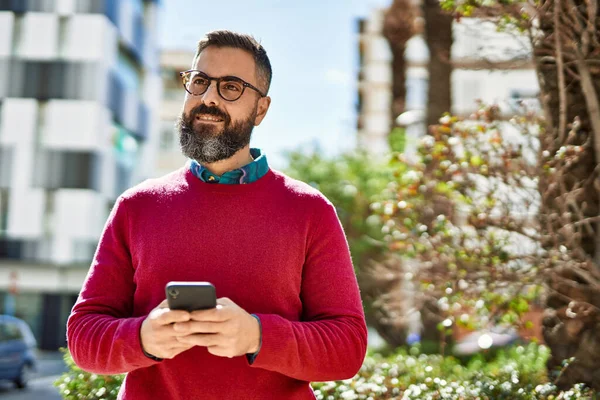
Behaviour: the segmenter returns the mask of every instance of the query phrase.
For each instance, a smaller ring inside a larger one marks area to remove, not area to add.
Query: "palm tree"
[[[392,127],[397,116],[404,112],[406,100],[406,70],[405,51],[408,40],[414,36],[415,32],[416,11],[410,0],[394,0],[392,4],[385,13],[384,17],[383,34],[389,43],[393,58],[392,61],[392,77],[393,81],[392,92],[392,107],[391,105]]]
[[[451,62],[451,48],[453,43],[452,28],[453,19],[451,15],[443,11],[440,7],[439,0],[423,0],[422,6],[424,21],[424,34],[429,52],[428,73],[429,77],[428,86],[428,97],[426,119],[427,126],[433,125],[438,123],[440,117],[446,112],[450,112],[452,104],[451,93],[451,77],[453,68]]]
[[[423,339],[432,342],[441,342],[443,338],[436,326],[442,319],[440,310],[433,306],[436,303],[425,299],[407,298],[408,293],[402,285],[402,280],[397,274],[405,269],[404,263],[399,257],[393,257],[375,265],[372,276],[375,286],[381,290],[380,301],[377,329],[390,345],[395,346],[404,344],[409,319],[407,314],[410,307],[418,307],[421,312],[421,322],[423,326]],[[429,77],[427,111],[427,125],[436,124],[441,115],[451,110],[451,82],[452,66],[450,58],[452,43],[452,17],[441,10],[438,0],[423,0],[421,11],[425,21],[425,38],[430,54],[428,66]],[[405,111],[406,95],[406,68],[405,53],[407,42],[417,31],[416,23],[419,10],[415,9],[411,0],[395,0],[385,14],[383,32],[390,45],[393,54],[392,67],[393,75],[392,126],[396,117]],[[382,270],[397,272],[394,274],[382,273]],[[393,296],[393,292],[406,294],[401,296]]]

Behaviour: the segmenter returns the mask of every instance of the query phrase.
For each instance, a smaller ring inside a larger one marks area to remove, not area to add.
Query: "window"
[[[160,150],[163,151],[171,151],[173,148],[174,137],[175,135],[172,127],[168,127],[167,129],[166,127],[161,131],[160,138]]]
[[[509,105],[516,111],[520,110],[522,105],[531,110],[536,111],[540,111],[541,107],[539,97],[539,91],[536,89],[514,89],[510,91]]]
[[[46,237],[51,237],[55,223],[56,218],[55,215],[55,206],[56,190],[51,189],[46,191],[44,210],[43,232]]]
[[[114,143],[114,148],[113,148],[116,161],[116,195],[120,195],[124,191],[129,188],[132,183],[132,176],[133,170],[138,160],[140,145],[135,135],[120,125],[114,125],[115,130]]]
[[[135,60],[131,57],[132,56],[121,47],[119,50],[117,65],[117,71],[123,82],[126,88],[133,90],[137,92],[140,87],[140,81],[141,71],[139,66]]]
[[[13,162],[13,148],[2,147],[0,144],[0,190],[5,189],[10,187],[11,178]],[[1,196],[0,198],[0,205],[2,204]],[[3,208],[0,207],[0,213]],[[1,216],[0,219],[1,222]]]
[[[19,326],[15,322],[9,321],[2,321],[0,324],[0,342],[4,342],[14,340],[18,340],[23,339],[23,335]]]
[[[66,188],[81,189],[89,189],[98,190],[100,179],[99,179],[101,160],[101,155],[92,152],[80,151],[64,151],[43,149],[38,152],[35,163],[34,187],[50,189]]]
[[[415,77],[413,78],[409,77],[406,81],[406,110],[425,109],[427,101],[428,80],[424,78],[420,77]]]
[[[23,14],[15,14],[13,29],[12,42],[12,54],[19,54],[20,49],[22,40],[23,20]]]
[[[8,219],[8,209],[9,193],[8,189],[0,189],[0,237],[4,235],[7,231]]]
[[[4,325],[5,340],[18,340],[23,339],[23,336],[20,328],[16,323],[12,322],[9,322]]]
[[[59,58],[64,58],[66,53],[66,46],[68,35],[68,30],[69,16],[59,16],[58,29],[58,49],[57,53]]]

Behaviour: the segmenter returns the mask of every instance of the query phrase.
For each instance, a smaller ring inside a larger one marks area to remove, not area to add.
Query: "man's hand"
[[[183,345],[190,345],[205,346],[211,354],[223,357],[233,357],[257,352],[260,345],[260,329],[258,321],[252,316],[228,298],[219,298],[217,302],[217,307],[213,309],[194,311],[190,313],[191,319],[187,321],[178,322],[174,324],[174,331],[178,333],[177,340]]]
[[[177,340],[177,336],[182,334],[175,332],[173,323],[183,323],[190,320],[190,313],[184,310],[169,310],[166,299],[153,309],[141,325],[140,336],[143,349],[148,353],[156,357],[166,359],[170,359],[194,346]]]

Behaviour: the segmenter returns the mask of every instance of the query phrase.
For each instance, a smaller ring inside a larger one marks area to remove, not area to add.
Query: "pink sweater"
[[[309,186],[272,170],[256,182],[242,185],[224,185],[204,183],[183,168],[162,178],[147,181],[124,193],[118,200],[108,220],[83,288],[68,320],[68,345],[76,364],[85,370],[100,374],[128,373],[119,395],[119,399],[315,399],[308,382],[351,378],[360,368],[366,351],[367,335],[363,310],[346,240],[333,206],[320,193]],[[218,297],[228,297],[248,312],[256,314],[262,323],[262,348],[251,366],[246,357],[224,358],[211,355],[204,347],[195,347],[169,360],[153,361],[142,353],[139,334],[141,325],[147,314],[165,298],[164,285],[170,281],[209,281],[215,285]]]

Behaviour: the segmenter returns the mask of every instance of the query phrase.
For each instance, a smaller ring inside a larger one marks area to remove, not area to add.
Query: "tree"
[[[429,79],[428,90],[427,115],[426,119],[428,125],[436,124],[440,117],[445,113],[451,111],[451,77],[453,69],[451,59],[451,48],[453,43],[452,26],[453,16],[440,8],[438,0],[422,0],[420,12],[413,6],[413,2],[405,0],[395,0],[385,13],[383,33],[389,43],[393,56],[392,63],[393,79],[392,102],[392,126],[396,117],[405,111],[406,97],[406,62],[404,57],[407,43],[422,27],[417,17],[422,14],[423,20],[424,36],[429,52],[429,59],[427,67]]]
[[[451,84],[452,66],[451,62],[452,32],[452,16],[441,9],[437,0],[422,0],[421,13],[424,18],[424,35],[429,50],[428,75],[429,76],[427,110],[426,118],[427,124],[435,124],[443,114],[451,110]],[[403,279],[396,274],[381,273],[381,270],[396,270],[404,271],[403,262],[400,258],[392,256],[380,263],[374,263],[369,280],[379,291],[379,300],[375,304],[381,328],[379,332],[390,345],[397,346],[405,344],[410,310],[414,308],[413,299],[407,298],[406,285]],[[393,54],[392,65],[393,80],[392,103],[392,126],[396,125],[394,120],[405,110],[406,98],[406,70],[405,51],[408,40],[418,32],[417,21],[418,11],[413,6],[411,1],[395,0],[385,13],[383,33],[388,41]],[[436,325],[442,317],[431,301],[422,305],[421,313],[424,325]],[[406,294],[406,296],[387,296],[394,292]],[[395,130],[391,134],[390,140],[395,141],[394,133],[399,132]],[[391,302],[395,304],[391,312],[389,306]],[[401,130],[400,136],[403,142],[404,134]],[[392,150],[397,150],[392,143]]]
[[[405,111],[406,97],[406,64],[404,56],[408,40],[413,37],[416,31],[415,27],[416,11],[413,6],[411,0],[394,0],[392,4],[384,14],[383,33],[389,44],[392,54],[392,103],[391,107],[392,125],[393,126],[398,115]]]
[[[539,215],[541,243],[546,252],[548,296],[544,321],[544,337],[552,352],[548,365],[551,370],[562,365],[555,382],[561,387],[568,387],[580,381],[600,390],[600,107],[598,97],[600,81],[598,30],[600,26],[600,9],[596,0],[545,0],[524,2],[512,0],[492,2],[442,0],[443,7],[464,16],[475,16],[493,19],[501,23],[504,28],[514,28],[530,36],[541,92],[540,96],[545,118],[545,125],[540,143],[540,162],[545,172],[540,174],[538,187],[541,198],[541,207]]]
[[[382,323],[382,319],[377,317],[378,310],[377,305],[373,306],[380,293],[382,282],[374,279],[367,273],[369,265],[375,260],[380,260],[385,249],[382,242],[383,235],[377,224],[370,219],[370,205],[386,186],[391,178],[391,167],[363,152],[357,152],[342,154],[332,157],[325,156],[318,149],[312,152],[294,151],[287,154],[289,165],[286,171],[289,175],[308,183],[322,192],[334,205],[347,237],[365,308],[367,323],[389,341],[404,343],[405,335],[404,329],[390,330],[387,324]]]
[[[451,50],[453,42],[452,26],[453,18],[451,14],[443,11],[440,7],[439,0],[423,0],[422,8],[425,25],[425,30],[424,35],[429,51],[428,74],[429,78],[428,83],[428,88],[426,120],[427,126],[437,124],[441,116],[445,113],[451,112],[452,101],[451,94],[452,90],[451,79],[453,69],[451,61]]]
[[[536,214],[541,202],[536,185],[538,170],[536,153],[539,146],[539,121],[533,112],[527,112],[508,122],[502,120],[496,106],[482,106],[471,118],[464,120],[449,116],[443,117],[419,143],[417,160],[408,164],[398,161],[394,180],[372,208],[382,221],[382,231],[390,253],[417,260],[417,268],[408,271],[401,261],[379,263],[376,273],[384,277],[402,275],[415,279],[416,287],[409,296],[394,289],[384,294],[382,307],[387,315],[396,315],[403,319],[405,298],[411,297],[423,323],[422,338],[429,350],[439,342],[443,353],[447,341],[459,330],[490,329],[498,325],[510,325],[522,329],[528,326],[525,316],[539,292],[539,270],[545,266],[540,248],[539,227],[531,217]]]

